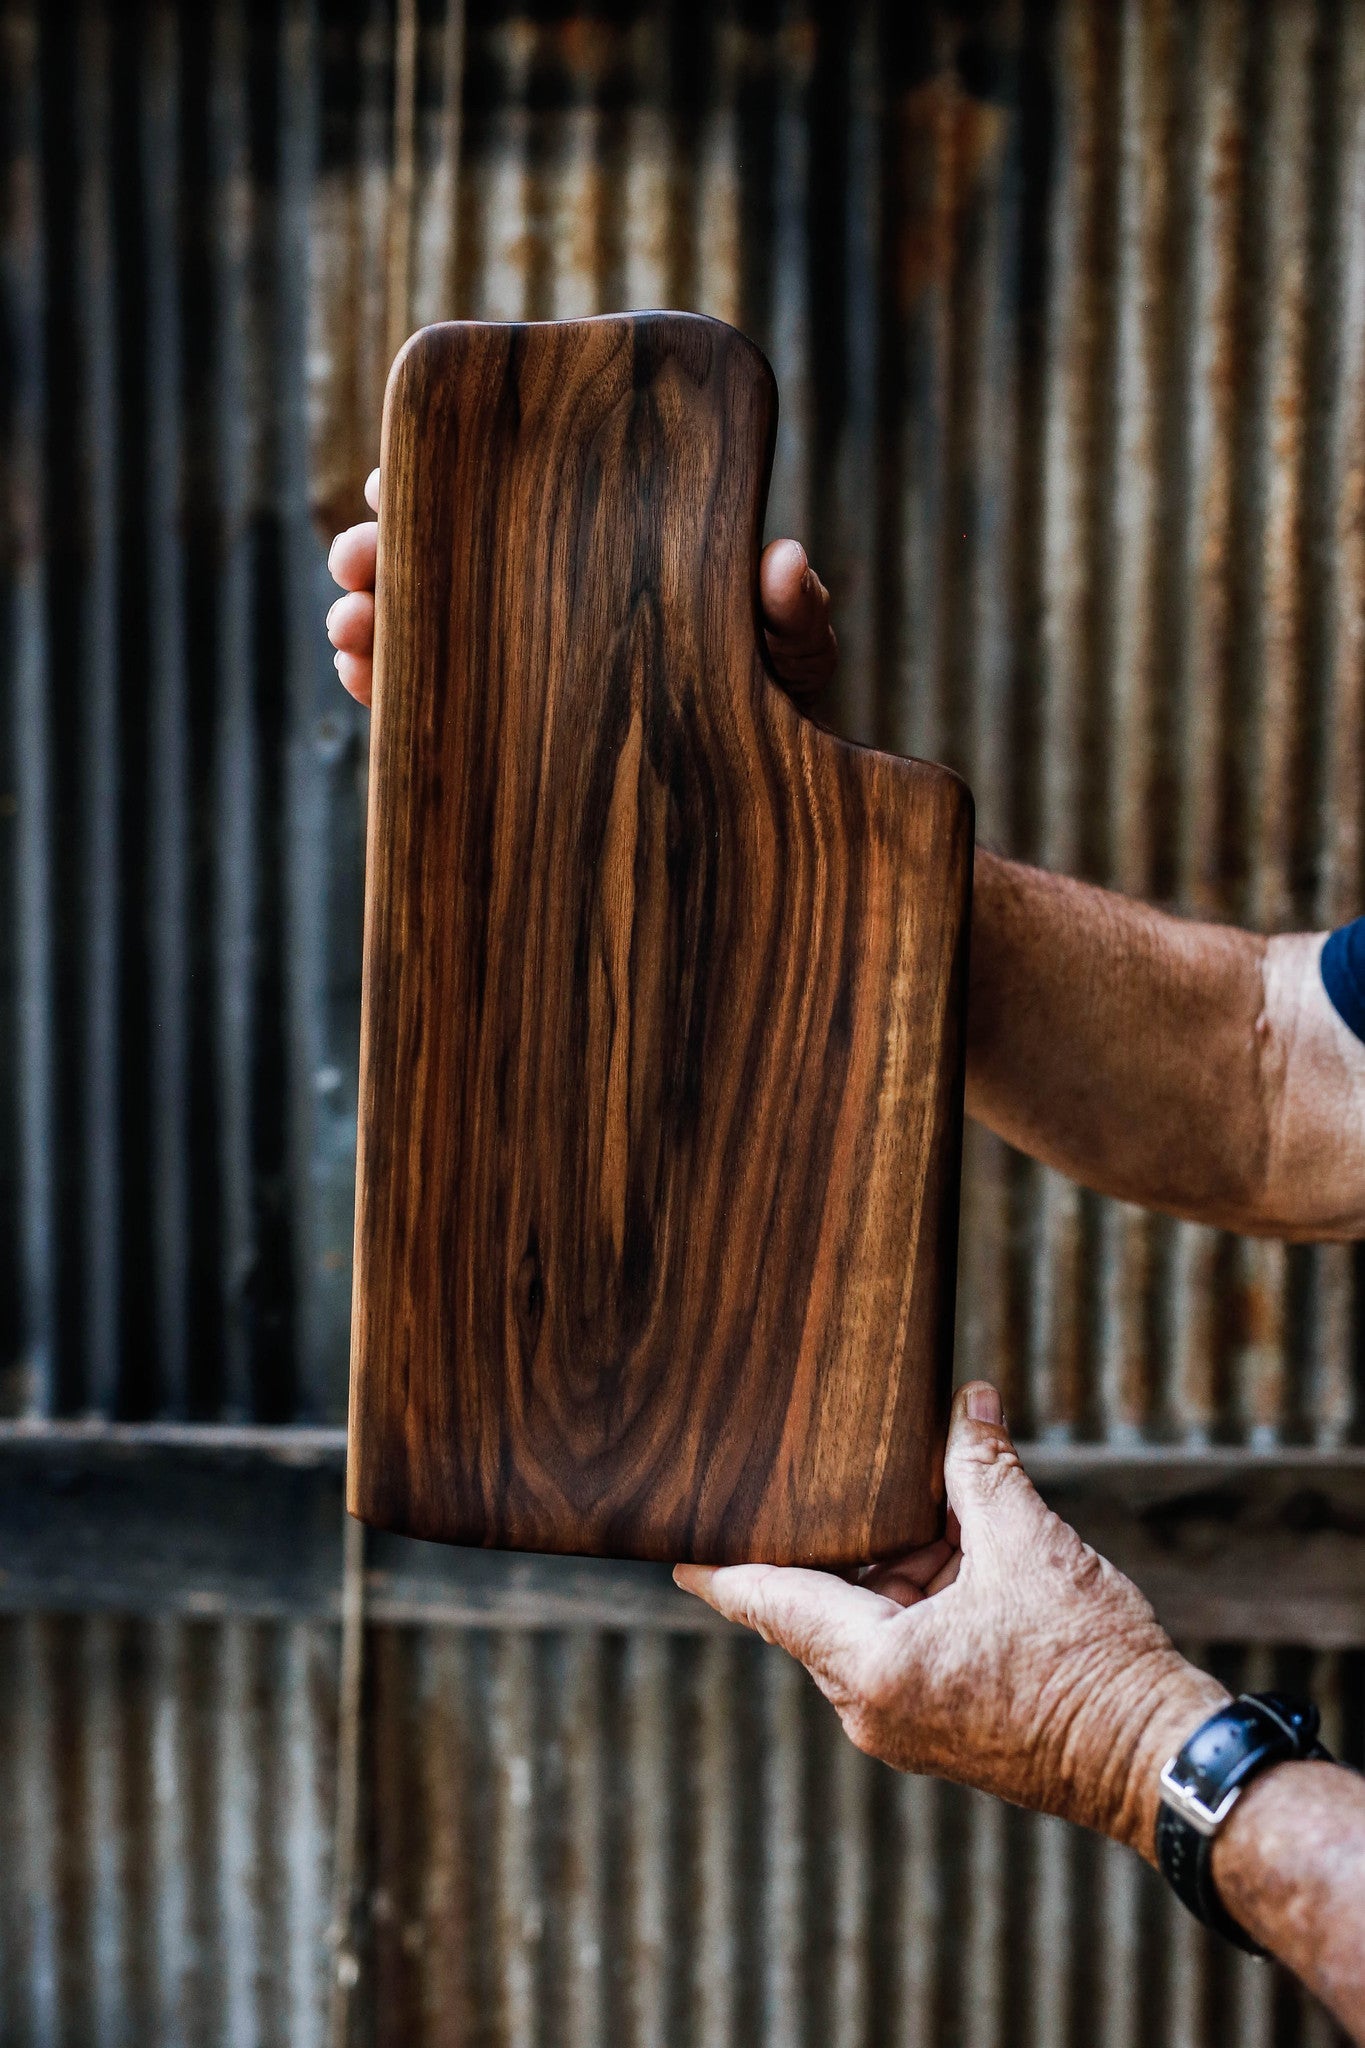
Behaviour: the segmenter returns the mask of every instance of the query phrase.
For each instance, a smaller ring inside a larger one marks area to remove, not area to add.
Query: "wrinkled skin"
[[[1155,1810],[1133,1779],[1172,1708],[1181,1736],[1227,1694],[1180,1658],[1139,1590],[1043,1503],[1018,1461],[993,1387],[974,1382],[954,1402],[945,1466],[950,1512],[946,1535],[927,1547],[864,1572],[856,1585],[824,1572],[763,1566],[677,1567],[677,1583],[798,1657],[835,1707],[853,1743],[901,1770],[940,1775],[1135,1841]]]

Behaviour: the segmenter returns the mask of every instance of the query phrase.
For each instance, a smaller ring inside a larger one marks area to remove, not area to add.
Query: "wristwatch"
[[[1247,1953],[1266,1954],[1230,1916],[1218,1896],[1212,1874],[1212,1845],[1246,1786],[1257,1774],[1281,1762],[1295,1760],[1335,1761],[1318,1739],[1319,1713],[1314,1705],[1274,1693],[1240,1695],[1204,1721],[1162,1770],[1155,1842],[1159,1867],[1185,1906],[1201,1921]]]

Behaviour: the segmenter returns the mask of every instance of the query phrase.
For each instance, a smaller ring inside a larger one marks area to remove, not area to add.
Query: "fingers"
[[[804,548],[794,539],[780,539],[769,543],[760,560],[760,600],[770,657],[779,678],[799,703],[813,696],[827,684],[837,667],[838,651],[830,617],[829,594],[808,562]]]
[[[760,595],[769,653],[776,673],[793,698],[804,703],[815,697],[833,675],[839,655],[831,623],[829,596],[797,541],[785,539],[770,543],[760,562]],[[366,607],[334,606],[328,618],[328,631],[338,652],[336,665],[343,684],[363,703],[370,702],[373,605]],[[358,523],[335,536],[328,558],[329,571],[346,592],[357,596],[374,592],[377,555],[377,520]],[[365,499],[374,511],[379,507],[380,471],[375,468],[365,482]]]
[[[338,651],[368,658],[372,657],[374,632],[374,598],[369,592],[357,591],[343,596],[331,606],[326,619],[328,638]]]
[[[678,1565],[673,1574],[676,1584],[703,1599],[718,1613],[759,1633],[765,1640],[782,1646],[817,1676],[837,1684],[857,1667],[871,1632],[901,1605],[863,1587],[821,1571],[756,1564],[724,1567]]]
[[[378,532],[377,522],[369,521],[348,528],[335,537],[328,555],[328,568],[334,580],[349,592],[373,591],[375,582]]]
[[[353,697],[365,707],[371,704],[373,675],[374,599],[378,530],[376,521],[364,521],[336,535],[328,555],[329,572],[348,594],[336,602],[327,613],[327,634],[335,649],[334,664],[342,684]],[[378,510],[379,471],[374,470],[365,483],[365,499],[372,509]]]
[[[374,599],[368,591],[355,591],[337,600],[327,614],[327,633],[335,649],[334,664],[344,687],[362,704],[368,706],[372,696],[372,662],[374,627]]]
[[[338,651],[334,657],[334,665],[343,687],[362,705],[368,708],[371,704],[373,676],[372,661],[367,657],[358,656]]]
[[[968,1549],[975,1537],[996,1530],[1007,1532],[1046,1516],[1048,1512],[1022,1468],[1005,1423],[998,1392],[986,1382],[972,1382],[958,1390],[953,1402],[945,1459],[945,1481],[950,1507],[959,1522],[963,1547]]]
[[[960,1560],[956,1543],[945,1536],[904,1556],[872,1566],[863,1574],[860,1584],[904,1606],[912,1605],[925,1598],[930,1588],[952,1581],[943,1577],[946,1570],[954,1577]]]

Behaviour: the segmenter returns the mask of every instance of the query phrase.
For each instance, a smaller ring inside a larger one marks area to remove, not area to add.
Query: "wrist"
[[[1134,1676],[1128,1713],[1117,1744],[1112,1799],[1101,1829],[1111,1838],[1137,1851],[1148,1863],[1156,1863],[1155,1838],[1162,1768],[1182,1747],[1194,1730],[1232,1697],[1221,1683],[1170,1649],[1159,1667]]]
[[[1036,1802],[1135,1850],[1154,1864],[1160,1771],[1197,1727],[1231,1697],[1216,1679],[1187,1662],[1153,1622],[1135,1637],[1112,1639],[1102,1660],[1091,1661],[1081,1681],[1072,1680],[1067,1711],[1055,1723],[1062,1741],[1050,1743],[1045,1769],[1051,1795]]]

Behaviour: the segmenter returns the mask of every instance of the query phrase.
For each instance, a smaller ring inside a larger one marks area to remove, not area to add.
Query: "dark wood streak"
[[[756,568],[776,417],[774,380],[760,353],[730,328],[687,314],[521,326],[446,324],[415,335],[394,366],[386,399],[371,772],[349,1485],[351,1511],[386,1528],[457,1542],[662,1559],[838,1562],[888,1554],[939,1526],[954,1291],[971,797],[946,770],[848,746],[803,719],[767,675],[756,637]]]

